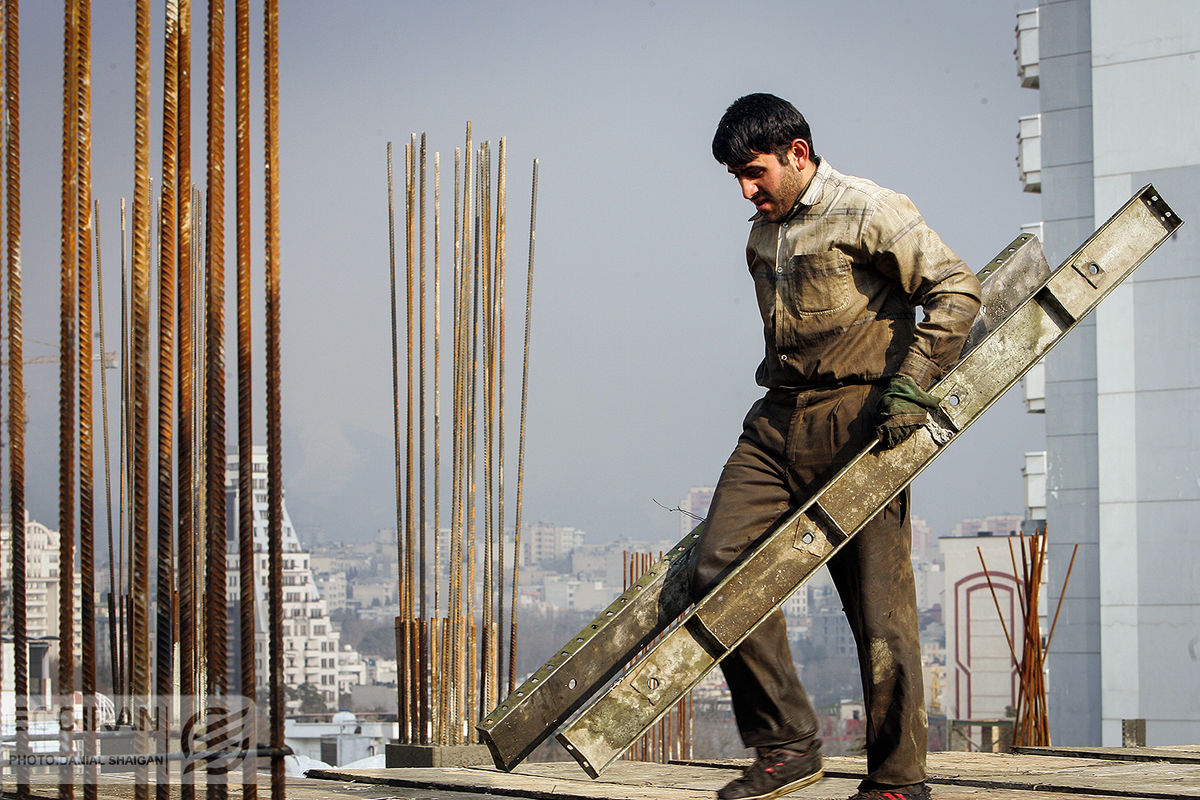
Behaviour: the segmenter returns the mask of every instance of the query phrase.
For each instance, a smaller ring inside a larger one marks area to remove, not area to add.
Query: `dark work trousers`
[[[708,512],[706,528],[694,552],[692,587],[696,600],[721,579],[742,553],[824,483],[874,437],[875,407],[880,389],[868,384],[807,391],[770,390],[748,413],[737,446],[724,467]],[[900,787],[924,781],[927,731],[913,573],[910,560],[911,532],[906,489],[847,543],[828,565],[856,640],[866,707],[867,785]],[[797,676],[787,638],[783,614],[777,610],[721,663],[730,690],[739,731],[746,747],[764,747],[809,739],[820,734],[818,718]]]

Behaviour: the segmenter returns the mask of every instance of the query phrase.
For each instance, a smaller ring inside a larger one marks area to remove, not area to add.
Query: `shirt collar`
[[[832,173],[832,168],[825,159],[821,158],[818,162],[816,171],[805,190],[798,199],[797,205],[812,206],[819,202],[823,193],[825,185],[828,181]],[[792,213],[796,212],[794,208]]]

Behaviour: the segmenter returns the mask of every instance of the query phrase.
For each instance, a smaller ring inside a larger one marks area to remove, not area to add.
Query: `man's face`
[[[760,153],[751,161],[739,167],[728,167],[729,173],[735,176],[741,188],[743,196],[752,202],[759,213],[770,222],[778,222],[788,214],[805,187],[807,180],[793,151],[785,151],[783,163],[775,154]]]

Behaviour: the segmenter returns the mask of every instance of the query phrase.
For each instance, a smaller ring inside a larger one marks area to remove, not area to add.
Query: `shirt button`
[[[787,355],[785,354],[786,355],[781,355],[780,358],[783,361],[787,361],[788,359]]]
[[[783,272],[783,267],[781,266],[777,266],[776,270],[777,274],[782,274]]]
[[[785,230],[786,229],[789,227],[789,223],[785,222],[782,226]]]

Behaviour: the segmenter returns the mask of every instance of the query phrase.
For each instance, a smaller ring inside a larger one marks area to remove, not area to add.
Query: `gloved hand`
[[[934,408],[939,404],[939,399],[920,388],[912,378],[901,375],[892,379],[882,394],[877,406],[877,412],[880,420],[877,430],[882,449],[891,449],[907,439],[928,421],[927,409]]]

